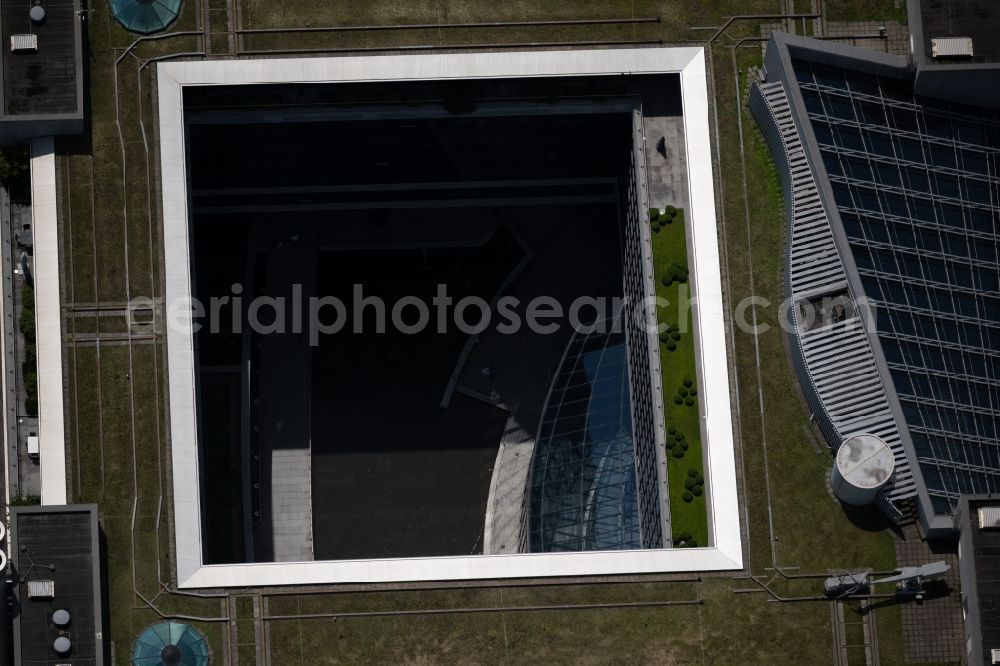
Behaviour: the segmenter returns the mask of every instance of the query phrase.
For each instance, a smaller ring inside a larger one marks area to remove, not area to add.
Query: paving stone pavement
[[[944,580],[927,584],[928,596],[921,604],[910,600],[901,606],[904,637],[904,655],[906,663],[962,663],[965,654],[963,618],[962,614],[957,549],[957,544],[949,542],[926,542],[920,538],[915,526],[909,526],[904,531],[904,538],[895,542],[897,566],[916,566],[942,560],[946,561],[951,567]]]

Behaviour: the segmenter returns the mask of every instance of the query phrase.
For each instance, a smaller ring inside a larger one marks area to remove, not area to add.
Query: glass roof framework
[[[131,661],[134,666],[208,666],[211,657],[207,641],[198,630],[184,623],[173,621],[165,621],[148,626],[137,639]]]
[[[180,8],[181,0],[111,0],[111,10],[116,20],[124,27],[130,31],[142,34],[149,34],[164,30],[176,19]]]
[[[795,73],[829,178],[844,230],[867,297],[876,305],[876,328],[935,512],[950,515],[960,494],[1000,492],[1000,204],[1000,115],[914,95],[907,82],[795,59]]]
[[[628,549],[641,548],[639,513],[624,332],[577,334],[570,341],[553,383],[544,412],[533,462],[529,493],[529,551],[536,552]]]

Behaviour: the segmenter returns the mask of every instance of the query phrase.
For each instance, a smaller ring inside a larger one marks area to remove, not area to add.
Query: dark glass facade
[[[628,369],[624,333],[578,333],[570,342],[553,383],[543,416],[532,469],[529,492],[529,550],[535,552],[629,549],[641,547],[635,457],[630,410]]]
[[[829,179],[843,228],[867,298],[875,305],[877,333],[935,513],[951,514],[960,494],[1000,492],[1000,203],[1000,114],[913,95],[911,82],[795,59],[794,70]]]

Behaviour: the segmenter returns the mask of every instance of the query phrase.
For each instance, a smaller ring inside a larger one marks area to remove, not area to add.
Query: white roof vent
[[[27,582],[28,596],[29,599],[52,599],[54,596],[54,581],[50,580],[32,580]]]
[[[995,648],[991,650],[991,664],[1000,664],[1000,649]]]
[[[971,37],[940,37],[931,39],[932,51],[932,58],[972,58],[974,54],[973,47],[973,43]]]
[[[35,53],[38,49],[38,45],[37,36],[33,34],[14,34],[10,36],[11,44],[11,52],[16,53]]]
[[[1000,505],[982,506],[978,508],[978,516],[980,529],[1000,529]]]

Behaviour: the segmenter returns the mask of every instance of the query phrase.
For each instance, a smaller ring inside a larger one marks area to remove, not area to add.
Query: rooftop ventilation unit
[[[1000,649],[995,648],[991,650],[991,663],[995,665],[996,664],[1000,664]]]
[[[936,59],[941,58],[972,58],[974,54],[973,47],[973,43],[971,37],[942,37],[938,38],[932,38],[931,42],[932,48],[932,58]]]
[[[10,36],[11,44],[10,48],[12,53],[33,53],[37,52],[38,48],[37,36],[33,34],[15,34]]]
[[[50,580],[33,580],[27,582],[28,598],[33,599],[41,600],[54,598],[54,594],[55,588],[54,581]]]
[[[984,506],[978,508],[978,514],[980,529],[1000,529],[1000,505]]]
[[[65,655],[69,653],[71,649],[71,642],[69,638],[65,636],[58,636],[53,643],[53,648],[55,652],[61,655]]]
[[[35,4],[29,11],[29,15],[32,22],[36,25],[41,25],[45,23],[46,17],[46,11],[39,0]]]

